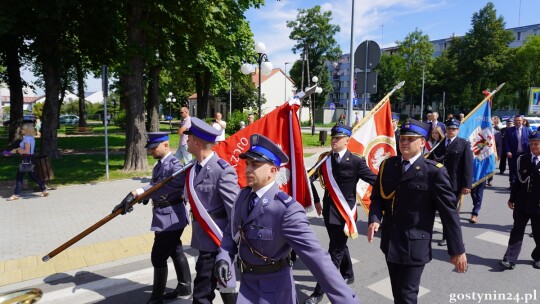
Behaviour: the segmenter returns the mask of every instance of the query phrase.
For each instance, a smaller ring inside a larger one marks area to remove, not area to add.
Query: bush
[[[237,111],[239,110],[232,112],[227,121],[227,125],[226,132],[227,134],[231,135],[235,133],[239,130],[240,130],[240,121],[244,121],[246,124],[248,116],[248,112]]]
[[[120,128],[121,129],[125,130],[127,122],[127,115],[125,110],[120,110],[114,117],[114,124]]]

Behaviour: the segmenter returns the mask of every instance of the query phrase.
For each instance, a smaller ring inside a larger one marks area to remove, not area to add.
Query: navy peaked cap
[[[156,147],[161,143],[169,140],[169,133],[167,132],[148,132],[147,135],[148,136],[147,143],[145,146],[145,148],[151,149]]]
[[[331,137],[341,137],[346,136],[350,137],[352,134],[352,128],[346,125],[339,123],[337,123],[331,130]]]
[[[191,117],[191,127],[183,133],[191,136],[191,135],[195,136],[201,139],[211,143],[215,142],[217,136],[221,135],[221,131],[214,128],[202,120],[196,117]]]
[[[430,127],[430,124],[425,123],[414,119],[409,119],[403,123],[400,128],[400,135],[411,136],[422,136],[425,138],[427,138]]]
[[[288,156],[284,153],[282,149],[272,141],[266,137],[262,135],[258,134],[253,134],[250,138],[250,149],[244,153],[240,154],[239,157],[243,159],[249,158],[253,159],[257,161],[266,162],[270,162],[279,168],[283,163],[287,163],[289,160]]]
[[[445,126],[448,128],[459,128],[460,126],[460,121],[456,119],[452,118],[444,122]]]

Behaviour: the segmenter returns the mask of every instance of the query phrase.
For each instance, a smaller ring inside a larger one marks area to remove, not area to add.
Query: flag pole
[[[468,115],[464,117],[463,121],[460,122],[462,123],[468,119],[470,115],[476,111],[482,104],[491,98],[506,84],[503,82],[493,91],[488,94],[472,111],[470,111]]]
[[[379,101],[375,107],[364,117],[362,119],[357,125],[353,128],[352,133],[353,134],[374,115],[378,109],[382,107],[388,101],[390,96],[397,90],[401,88],[404,85],[405,81],[401,81],[393,87],[393,89]],[[307,177],[311,177],[315,172],[318,167],[327,159],[330,154],[329,152],[325,157],[323,157],[309,172]]]
[[[390,92],[381,99],[378,103],[368,114],[368,115],[364,116],[360,122],[353,128],[352,132],[353,134],[362,126],[375,114],[378,109],[385,105],[385,104],[389,99],[392,94],[397,90],[401,88],[404,85],[405,81],[402,81],[397,84],[394,87]]]

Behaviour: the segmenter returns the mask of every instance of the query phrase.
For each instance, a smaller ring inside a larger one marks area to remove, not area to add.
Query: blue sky
[[[473,0],[355,0],[354,50],[363,40],[375,40],[382,48],[396,45],[395,41],[402,41],[406,36],[417,28],[434,40],[450,37],[452,34],[463,35],[470,30],[472,15],[484,7],[489,1]],[[266,44],[266,52],[274,67],[284,69],[284,62],[293,62],[299,59],[298,54],[293,54],[291,50],[295,42],[288,38],[290,31],[286,26],[286,21],[295,20],[299,9],[311,8],[319,4],[323,10],[332,12],[333,19],[332,23],[340,26],[341,30],[335,37],[344,53],[350,53],[351,20],[352,0],[334,0],[330,1],[312,0],[265,0],[266,5],[259,9],[252,9],[247,12],[246,16],[251,26],[256,42],[260,41]],[[507,28],[540,23],[540,0],[492,0],[498,15],[504,18]],[[291,66],[287,64],[287,73]]]
[[[464,35],[471,27],[471,19],[473,14],[483,8],[489,2],[477,0],[355,0],[355,27],[354,48],[367,39],[375,41],[382,47],[394,46],[396,41],[402,41],[406,36],[417,28],[428,34],[431,40],[446,38],[453,34]],[[310,8],[319,4],[323,10],[332,12],[333,19],[332,23],[340,26],[341,30],[335,37],[344,53],[350,53],[350,32],[352,0],[334,0],[330,1],[312,0],[265,0],[266,4],[262,8],[249,10],[246,15],[254,34],[254,38],[256,42],[260,41],[266,44],[266,53],[275,68],[285,68],[284,63],[296,61],[300,57],[290,51],[295,43],[288,38],[290,31],[286,26],[286,21],[295,20],[299,9]],[[504,18],[507,28],[540,23],[540,0],[493,0],[498,15]],[[101,89],[100,79],[87,79],[87,91],[96,91]],[[25,73],[25,78],[29,78],[29,73]],[[287,73],[291,66],[287,64]]]

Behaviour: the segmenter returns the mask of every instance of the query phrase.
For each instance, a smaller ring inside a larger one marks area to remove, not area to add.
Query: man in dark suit
[[[296,292],[289,255],[292,248],[300,256],[303,262],[322,285],[332,303],[359,303],[359,299],[341,278],[329,255],[321,246],[311,228],[303,207],[287,194],[280,190],[276,180],[281,164],[288,162],[288,157],[277,145],[263,135],[255,134],[250,137],[250,149],[238,156],[246,161],[246,175],[248,187],[243,188],[235,202],[231,225],[224,230],[223,241],[217,258],[215,275],[221,285],[226,285],[230,279],[232,261],[235,255],[239,256],[242,274],[238,303],[272,303],[277,304],[296,303]]]
[[[372,192],[367,237],[370,244],[383,222],[380,247],[386,258],[395,303],[417,303],[417,298],[421,276],[425,265],[432,259],[431,241],[436,210],[440,215],[443,226],[448,235],[448,252],[459,273],[466,272],[467,262],[458,213],[455,204],[455,197],[451,188],[446,168],[441,164],[424,158],[422,152],[430,125],[411,119],[401,126],[400,143],[401,156],[390,157],[382,163]]]
[[[435,112],[430,113],[433,115],[431,117],[432,119],[430,123],[431,123],[431,125],[430,129],[437,127],[441,128],[441,129],[444,135],[445,131],[446,133],[445,127],[446,127],[444,123],[438,121],[439,115],[439,113],[435,111]]]
[[[508,203],[509,208],[513,210],[513,215],[514,223],[511,231],[507,249],[503,259],[499,263],[506,269],[513,269],[521,250],[525,228],[530,218],[533,235],[536,246],[531,255],[534,268],[540,269],[540,132],[535,131],[529,136],[530,146],[530,153],[524,154],[519,157],[517,161],[517,176],[516,180],[512,186],[510,197]]]
[[[338,123],[331,130],[331,144],[332,152],[311,179],[316,211],[318,215],[323,215],[326,228],[330,239],[328,251],[335,266],[341,269],[341,273],[347,275],[345,278],[349,284],[355,280],[347,244],[348,237],[354,237],[356,232],[351,230],[356,230],[357,207],[356,198],[356,185],[360,179],[372,185],[375,180],[376,176],[368,167],[365,160],[351,153],[347,148],[352,131],[351,127]],[[315,290],[305,302],[305,304],[314,304],[320,302],[324,292],[318,283]],[[321,179],[325,189],[323,200],[323,206],[321,206],[320,198],[313,184],[317,178]],[[344,234],[344,227],[349,227],[350,236]]]
[[[188,221],[182,197],[185,181],[185,174],[177,174],[173,181],[152,192],[149,196],[152,200],[153,214],[151,230],[156,232],[151,254],[151,261],[154,268],[154,277],[152,294],[147,303],[157,304],[162,303],[164,298],[168,299],[191,294],[191,274],[186,256],[185,256],[180,238]],[[134,201],[137,197],[182,168],[181,162],[170,152],[168,132],[149,132],[146,147],[157,161],[153,169],[151,182],[147,185],[130,192],[122,202],[113,209],[113,213],[120,208],[124,209],[123,214],[131,211],[130,203]],[[178,285],[174,291],[164,295],[168,275],[167,260],[171,256],[178,280]],[[148,200],[142,202],[146,205]]]
[[[445,142],[438,145],[427,158],[443,164],[447,170],[450,177],[450,181],[452,189],[456,198],[455,204],[458,206],[462,195],[468,195],[472,189],[473,171],[473,156],[470,143],[466,140],[458,137],[460,122],[454,118],[445,122],[446,128],[446,137]],[[443,230],[443,239],[439,242],[439,246],[446,246],[446,240],[445,233]]]
[[[504,174],[505,170],[506,172],[507,160],[506,152],[504,145],[504,141],[505,131],[509,128],[513,126],[513,119],[508,118],[505,122],[507,127],[502,128],[500,131],[502,139],[502,148],[501,155],[499,155],[500,161],[499,166],[500,174]]]
[[[192,239],[191,246],[200,252],[195,266],[196,272],[193,294],[193,303],[210,304],[214,298],[214,291],[218,286],[213,276],[214,266],[223,231],[229,222],[232,206],[239,192],[238,179],[235,169],[217,155],[212,149],[215,144],[216,138],[221,132],[196,117],[192,117],[190,128],[184,132],[188,136],[188,152],[192,153],[195,159],[195,164],[186,174],[185,198],[189,200],[193,217]],[[220,288],[220,294],[225,304],[236,303],[236,294],[233,285],[228,288]],[[235,284],[236,279],[232,279],[230,283]]]
[[[519,115],[514,116],[514,126],[506,129],[503,141],[504,149],[505,149],[509,167],[509,176],[510,188],[515,181],[517,176],[517,160],[519,156],[526,153],[530,150],[528,138],[530,135],[531,130],[523,125],[523,118]]]

